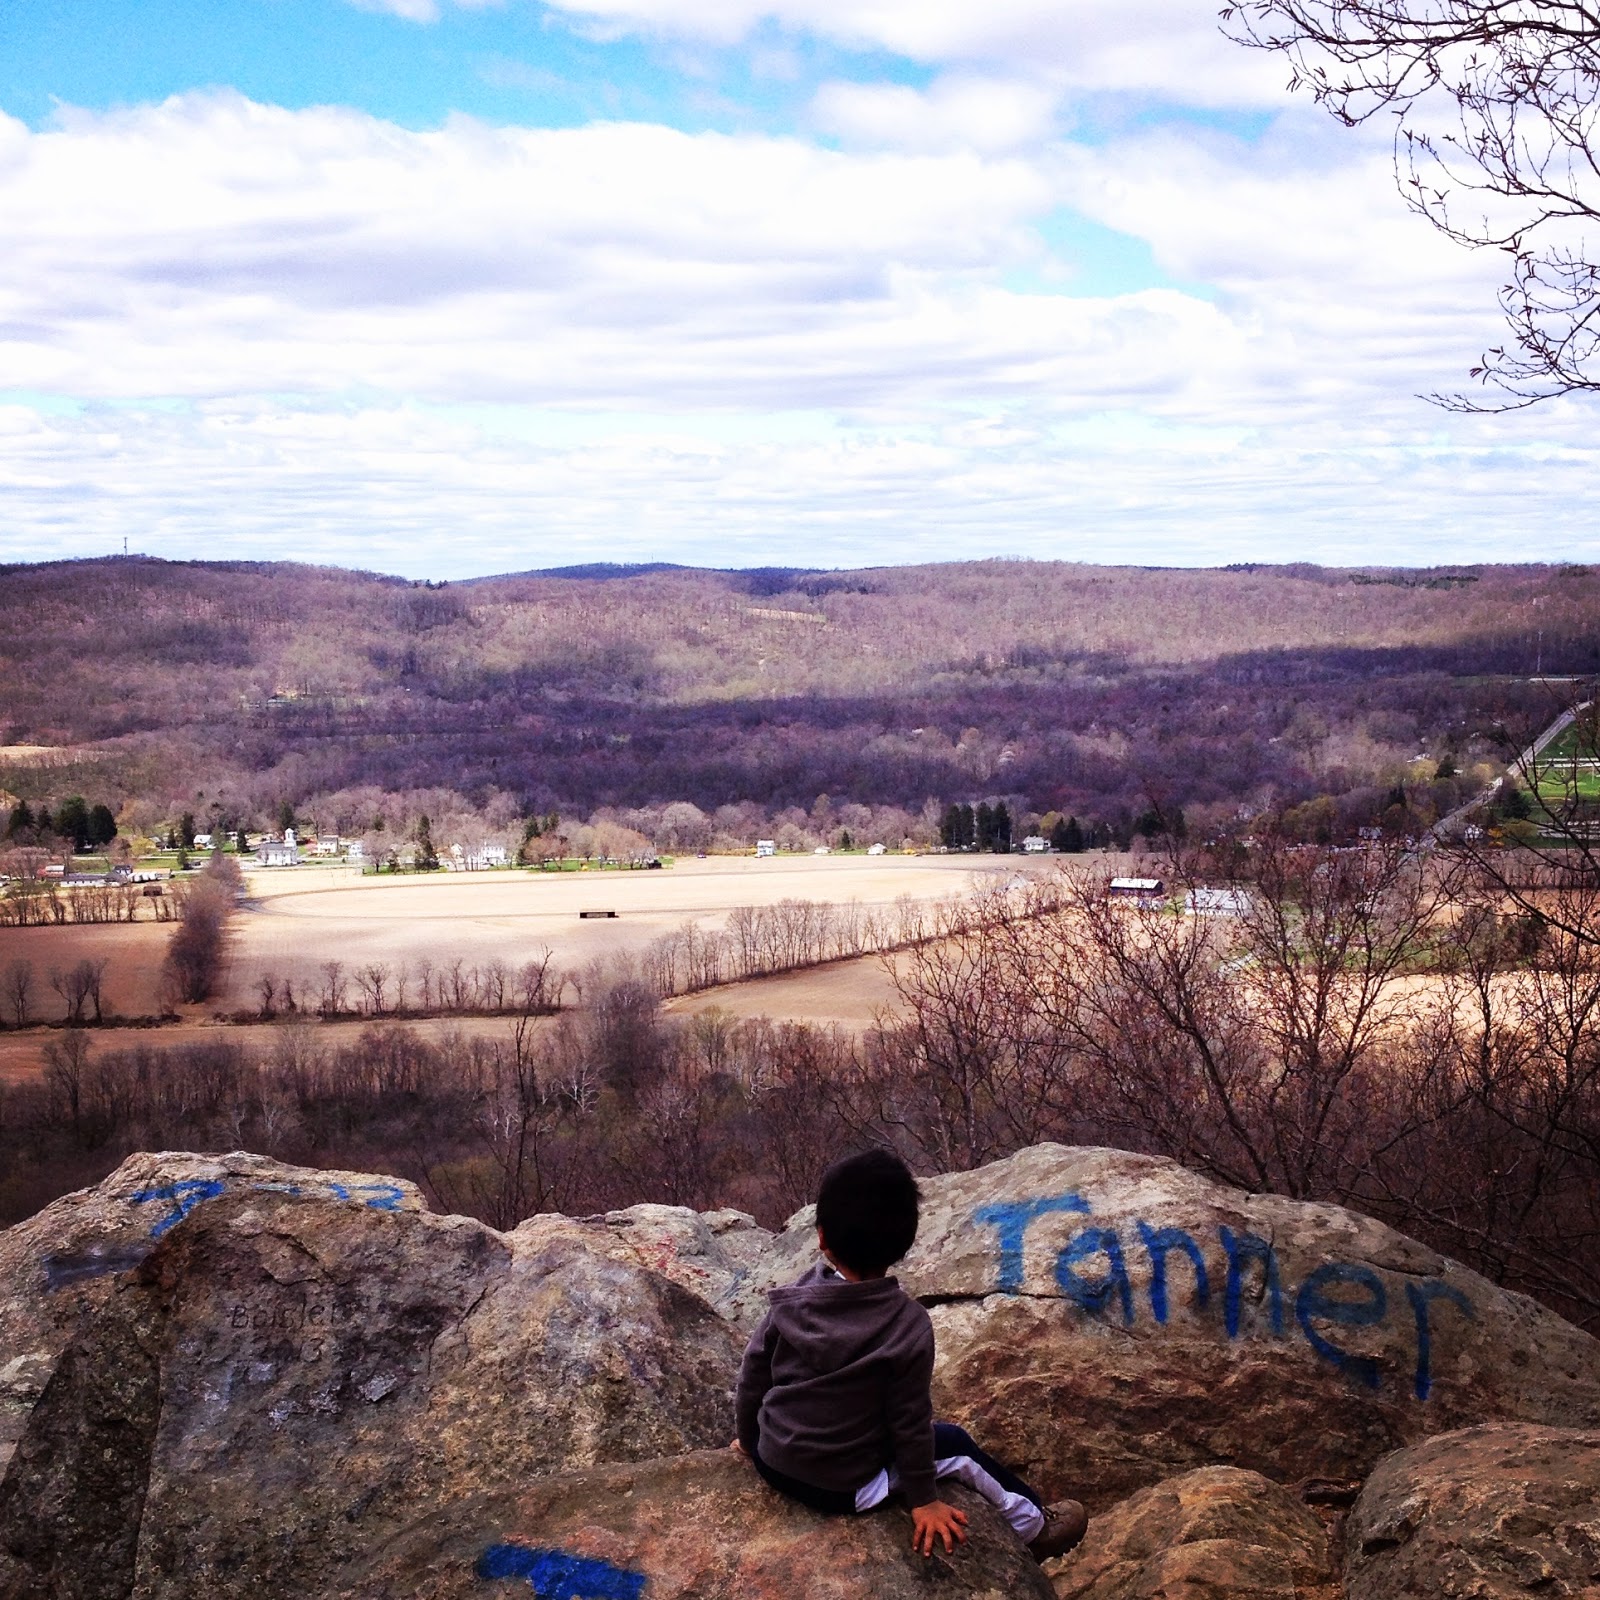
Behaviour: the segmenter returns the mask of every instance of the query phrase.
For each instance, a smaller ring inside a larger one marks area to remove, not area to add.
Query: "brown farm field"
[[[637,954],[659,937],[690,923],[719,929],[734,908],[796,899],[881,908],[903,898],[938,900],[968,893],[983,882],[1013,876],[1021,863],[989,857],[829,856],[684,860],[660,872],[494,873],[416,877],[364,877],[345,869],[258,870],[248,876],[249,899],[234,920],[235,941],[226,989],[217,998],[149,1035],[163,1043],[179,1043],[215,1028],[214,1014],[254,1008],[254,983],[263,972],[289,979],[309,1002],[325,964],[406,966],[503,963],[513,968],[549,949],[557,969],[572,974],[596,959]],[[63,1009],[47,982],[48,972],[86,957],[107,960],[106,1003],[120,1017],[155,1014],[161,961],[173,931],[171,923],[0,929],[0,968],[19,958],[32,962],[36,975],[35,1010],[48,1019]],[[742,1015],[767,1014],[860,1025],[869,1021],[889,988],[878,959],[872,957],[714,991],[706,1000]],[[0,1078],[38,1071],[48,1028],[0,1033]],[[229,1031],[234,1038],[270,1037],[272,1024]],[[119,1028],[100,1035],[106,1044],[142,1036]],[[615,919],[582,919],[584,910],[615,910]],[[504,1024],[485,1018],[469,1026],[497,1030]],[[364,1023],[331,1025],[357,1031]],[[427,1027],[455,1026],[440,1019]]]

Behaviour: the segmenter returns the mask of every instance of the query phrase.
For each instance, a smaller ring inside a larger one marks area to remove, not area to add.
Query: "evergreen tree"
[[[54,830],[65,840],[70,842],[76,851],[82,851],[87,848],[89,810],[82,796],[70,796],[57,807]]]
[[[976,825],[974,809],[970,804],[963,803],[960,807],[960,834],[958,847],[962,849],[970,849],[974,847],[976,836]]]
[[[974,820],[975,828],[973,843],[977,851],[987,851],[992,848],[994,835],[994,814],[987,802],[981,802],[976,809]]]
[[[439,865],[438,855],[431,835],[431,824],[428,816],[424,813],[419,820],[416,836],[416,866],[422,870],[436,870]]]
[[[997,804],[992,815],[991,842],[990,849],[996,853],[1010,853],[1012,826],[1008,808],[1003,801]]]
[[[87,821],[87,842],[91,848],[101,848],[111,843],[117,835],[118,830],[114,815],[104,803],[93,806],[89,811]]]
[[[182,848],[187,850],[193,847],[196,833],[196,823],[194,815],[186,810],[179,818],[177,829],[179,842]]]
[[[32,830],[37,825],[33,812],[24,799],[11,809],[7,831],[8,837],[14,837]]]
[[[959,849],[960,845],[962,828],[961,809],[959,805],[951,804],[944,812],[940,826],[940,842],[946,849]]]

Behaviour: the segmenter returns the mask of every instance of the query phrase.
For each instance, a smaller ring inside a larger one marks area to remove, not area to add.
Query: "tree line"
[[[1163,869],[1180,907],[1186,887],[1228,882],[1237,892],[1223,915],[1111,902],[1093,874],[1065,877],[1047,904],[1016,892],[988,897],[986,913],[908,949],[892,967],[899,1004],[864,1034],[804,1024],[663,1015],[656,978],[645,966],[594,968],[582,975],[582,1006],[549,1017],[521,1014],[508,1036],[458,1034],[430,1042],[402,1023],[373,1023],[355,1041],[331,1043],[307,1025],[282,1028],[264,1050],[229,1042],[107,1049],[81,1029],[51,1041],[46,1079],[9,1088],[0,1102],[0,1212],[10,1221],[138,1148],[240,1146],[305,1163],[395,1172],[419,1182],[434,1204],[507,1226],[543,1208],[586,1214],[643,1200],[742,1208],[775,1225],[809,1198],[820,1170],[839,1150],[870,1141],[892,1143],[923,1173],[969,1168],[1045,1138],[1160,1153],[1242,1189],[1340,1203],[1380,1218],[1593,1329],[1600,1323],[1600,881],[1547,876],[1521,883],[1519,901],[1473,864],[1386,846],[1342,852],[1264,839],[1227,857],[1178,852]]]

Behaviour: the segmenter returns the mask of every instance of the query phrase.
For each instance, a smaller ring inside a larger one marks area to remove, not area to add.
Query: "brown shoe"
[[[1045,1523],[1043,1530],[1026,1546],[1034,1558],[1041,1563],[1070,1551],[1082,1540],[1088,1525],[1087,1513],[1081,1503],[1071,1500],[1063,1500],[1044,1507]]]

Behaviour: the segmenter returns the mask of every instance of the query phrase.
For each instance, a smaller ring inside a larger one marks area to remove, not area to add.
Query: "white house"
[[[776,844],[774,840],[766,839],[758,839],[755,849],[755,853],[758,858],[776,856]]]
[[[881,856],[886,854],[887,848],[883,843],[877,842],[869,846],[866,852],[868,856]]]
[[[1033,834],[1025,837],[1022,842],[1023,853],[1035,854],[1044,853],[1048,850],[1048,841],[1041,835]]]
[[[479,871],[507,865],[508,853],[505,846],[481,842],[470,848],[465,848],[459,843],[452,844],[443,862],[448,871]]]
[[[1185,912],[1190,915],[1236,917],[1245,915],[1251,909],[1251,898],[1247,890],[1236,888],[1219,888],[1201,887],[1187,891],[1185,898]]]
[[[315,853],[320,856],[336,856],[340,853],[341,845],[341,838],[336,834],[318,834],[315,846]]]
[[[257,864],[266,867],[299,865],[301,861],[300,852],[290,829],[284,840],[265,839],[257,847]]]

